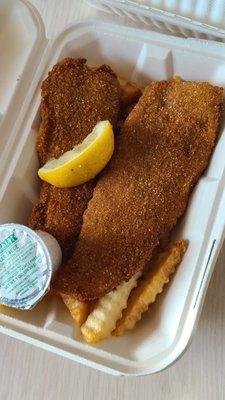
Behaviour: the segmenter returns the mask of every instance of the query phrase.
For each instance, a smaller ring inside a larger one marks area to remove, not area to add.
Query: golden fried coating
[[[102,120],[109,120],[115,126],[119,112],[121,89],[116,76],[108,66],[104,65],[98,68],[88,68],[85,59],[66,58],[54,66],[42,84],[41,116],[42,120],[38,136],[37,149],[41,166],[50,159],[61,155],[83,141],[86,136],[91,132],[96,123]],[[57,239],[62,249],[64,260],[68,257],[79,234],[82,222],[82,216],[92,195],[95,184],[94,180],[77,187],[68,189],[62,189],[54,187],[46,183],[41,183],[41,192],[39,201],[34,208],[30,217],[29,226],[34,229],[41,229],[50,233]]]
[[[149,270],[138,283],[138,286],[132,291],[128,301],[127,306],[123,311],[122,318],[117,321],[116,329],[114,330],[113,334],[118,336],[123,335],[125,331],[133,329],[137,322],[141,319],[142,313],[148,310],[150,304],[155,302],[156,296],[161,293],[165,284],[169,282],[170,275],[174,273],[176,268],[182,260],[183,256],[187,249],[188,242],[184,240],[179,240],[167,247],[163,252],[159,252],[152,260],[149,267]]]
[[[39,230],[43,230],[53,235],[59,243],[62,250],[64,260],[70,255],[81,228],[83,215],[88,203],[92,196],[96,180],[91,180],[85,184],[72,188],[58,188],[51,185],[46,182],[41,182],[40,198],[38,202],[34,207],[30,216],[29,225],[32,229]]]
[[[222,105],[222,89],[205,83],[162,81],[150,84],[125,122],[121,135],[117,139],[116,150],[109,165],[104,171],[95,188],[93,196],[84,215],[82,229],[74,251],[73,255],[54,284],[57,290],[75,295],[79,300],[90,300],[99,298],[116,287],[122,282],[128,280],[138,271],[142,269],[162,237],[173,228],[186,209],[190,193],[207,166],[218,134]]]

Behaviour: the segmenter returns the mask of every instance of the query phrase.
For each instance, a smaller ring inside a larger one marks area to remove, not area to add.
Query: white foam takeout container
[[[225,44],[193,39],[183,39],[90,20],[78,23],[65,30],[53,42],[46,39],[43,24],[37,12],[25,2],[4,0],[0,7],[0,49],[2,56],[0,66],[0,111],[2,115],[0,123],[0,182],[0,224],[13,222],[26,224],[31,210],[38,197],[39,192],[37,174],[38,162],[35,148],[37,133],[40,122],[40,84],[47,73],[57,61],[67,56],[76,57],[87,57],[89,65],[109,64],[119,76],[135,81],[140,85],[146,85],[151,80],[169,79],[175,74],[181,75],[185,80],[207,81],[225,88]],[[33,310],[24,312],[1,308],[0,321],[0,331],[14,337],[112,374],[135,375],[147,374],[162,370],[174,362],[185,350],[192,336],[198,320],[209,281],[223,240],[225,229],[225,189],[225,161],[224,154],[225,142],[224,121],[219,139],[208,169],[200,180],[191,198],[187,212],[175,232],[176,237],[190,239],[190,245],[182,263],[167,287],[134,330],[123,337],[109,339],[94,346],[84,343],[68,312],[61,300],[48,296]],[[10,46],[15,46],[12,53],[8,45],[10,40]]]
[[[89,4],[102,11],[116,15],[122,21],[129,21],[136,25],[140,24],[155,31],[164,32],[178,36],[205,38],[225,41],[225,0],[137,0],[87,0]]]

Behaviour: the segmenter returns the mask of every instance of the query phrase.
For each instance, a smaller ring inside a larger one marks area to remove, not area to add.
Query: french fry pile
[[[124,282],[115,289],[101,298],[93,306],[93,303],[87,303],[76,300],[73,296],[61,295],[71,314],[75,322],[81,327],[81,331],[85,340],[90,343],[95,343],[112,335],[123,335],[125,331],[133,329],[136,324],[141,318],[142,314],[148,310],[150,304],[155,302],[156,296],[161,293],[165,284],[169,282],[170,275],[174,273],[176,268],[180,263],[189,243],[185,240],[179,240],[174,243],[167,246],[165,250],[159,252],[155,255],[148,268],[148,271],[144,273],[139,272],[132,277],[128,282]]]
[[[148,310],[150,304],[155,302],[156,296],[162,292],[165,284],[169,282],[170,275],[174,273],[176,268],[181,262],[188,245],[187,241],[184,240],[180,240],[169,246],[166,250],[159,253],[158,254],[151,263],[148,271],[140,282],[135,290],[133,290],[130,297],[126,308],[123,313],[122,317],[117,323],[114,335],[123,335],[125,331],[133,329],[136,323],[141,319],[142,313]]]

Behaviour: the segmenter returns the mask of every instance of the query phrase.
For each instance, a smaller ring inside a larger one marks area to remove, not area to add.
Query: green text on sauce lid
[[[22,225],[11,224],[0,225],[0,303],[12,307],[20,309],[32,309],[38,301],[42,298],[49,288],[53,268],[50,254],[46,245],[39,235],[30,229]]]

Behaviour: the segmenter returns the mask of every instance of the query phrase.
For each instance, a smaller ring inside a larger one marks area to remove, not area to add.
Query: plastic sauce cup
[[[61,263],[62,255],[60,247],[55,238],[46,232],[38,231],[34,231],[25,226],[11,223],[11,224],[0,225],[0,304],[19,309],[25,310],[32,309],[43,297],[49,290],[51,278],[57,270]]]

